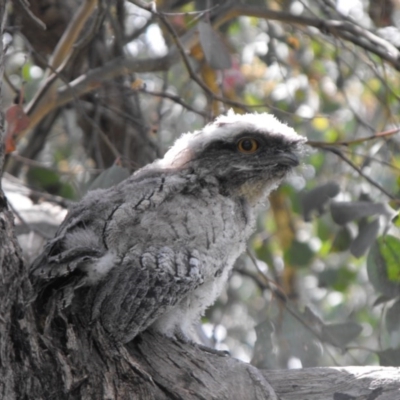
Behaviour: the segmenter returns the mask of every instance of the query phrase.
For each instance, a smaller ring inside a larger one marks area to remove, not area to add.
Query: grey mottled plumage
[[[238,115],[231,112],[196,133],[183,135],[166,154],[164,158],[146,166],[118,185],[109,189],[92,191],[72,208],[56,234],[33,265],[31,274],[41,296],[50,287],[64,307],[88,310],[91,321],[97,321],[114,337],[126,343],[150,326],[169,336],[189,337],[192,325],[219,294],[237,257],[244,251],[246,242],[253,230],[256,208],[298,162],[297,157],[306,140],[268,114],[254,114]]]

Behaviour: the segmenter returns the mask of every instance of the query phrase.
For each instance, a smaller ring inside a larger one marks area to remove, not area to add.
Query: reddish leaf
[[[15,150],[15,138],[18,134],[29,126],[30,119],[29,118],[24,111],[21,105],[17,104],[14,104],[7,109],[5,116],[7,123],[7,129],[5,139],[6,154],[7,154]]]

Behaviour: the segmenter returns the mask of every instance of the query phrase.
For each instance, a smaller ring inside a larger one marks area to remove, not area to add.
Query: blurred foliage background
[[[13,0],[9,6],[7,28],[3,40],[6,46],[5,91],[7,134],[6,187],[28,262],[61,221],[70,202],[80,199],[90,188],[111,186],[162,154],[180,133],[199,129],[216,116],[232,108],[237,112],[271,112],[309,139],[309,151],[294,175],[274,194],[259,217],[258,226],[245,254],[237,263],[225,292],[204,318],[201,334],[206,344],[229,350],[232,355],[264,368],[293,368],[328,365],[400,365],[400,237],[398,227],[400,152],[399,116],[400,76],[400,2],[396,0],[292,0],[206,1],[160,0],[154,3],[138,0]],[[47,210],[47,218],[37,212]]]

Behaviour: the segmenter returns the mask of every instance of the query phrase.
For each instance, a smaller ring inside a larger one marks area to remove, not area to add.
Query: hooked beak
[[[270,163],[276,164],[280,166],[294,167],[299,165],[299,161],[298,157],[295,153],[289,152],[284,152],[286,153],[281,153],[274,156],[270,159]]]

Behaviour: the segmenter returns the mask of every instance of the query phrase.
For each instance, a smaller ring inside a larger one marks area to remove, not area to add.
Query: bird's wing
[[[48,297],[58,290],[61,308],[68,306],[71,302],[75,289],[83,285],[87,282],[87,274],[86,267],[92,265],[96,265],[105,254],[105,250],[94,233],[90,224],[83,228],[75,224],[74,218],[67,216],[66,220],[61,225],[55,238],[48,242],[43,251],[34,261],[30,268],[30,279],[35,289],[35,297],[37,296],[40,301],[47,301]],[[71,247],[71,237],[74,238],[76,245]]]
[[[73,213],[70,213],[59,228],[55,238],[49,241],[44,248],[43,252],[35,259],[30,268],[30,275],[33,282],[49,282],[56,279],[70,275],[86,264],[94,262],[104,255],[105,249],[95,231],[96,228],[91,220],[73,218]]]
[[[138,223],[141,214],[154,205],[145,199],[162,183],[162,178],[158,177],[137,182],[129,180],[124,184],[105,190],[101,189],[92,191],[78,203],[73,206],[57,231],[55,238],[49,241],[42,252],[32,264],[30,268],[30,274],[33,282],[42,281],[47,282],[60,277],[68,276],[88,264],[94,263],[106,254],[108,250],[104,236],[108,226],[112,222],[115,211],[123,207],[131,209],[129,224],[134,225]],[[135,204],[140,204],[141,208],[136,208]]]
[[[98,285],[91,287],[89,297],[91,301],[91,319],[100,321],[101,325],[113,336],[119,340],[127,342],[151,325],[154,321],[182,300],[204,282],[199,254],[195,251],[189,251],[181,248],[177,250],[166,247],[158,248],[150,247],[138,256],[134,251],[126,255],[119,265],[113,269],[105,280]]]
[[[36,286],[39,303],[45,305],[51,295],[59,308],[63,308],[70,305],[89,312],[88,320],[101,322],[105,329],[121,341],[128,341],[146,328],[169,309],[184,299],[187,294],[203,283],[200,264],[200,256],[195,252],[171,240],[168,248],[166,241],[167,237],[161,235],[165,240],[155,240],[152,236],[148,237],[149,232],[154,233],[153,224],[144,227],[143,218],[149,219],[149,209],[155,211],[169,192],[166,184],[161,191],[162,182],[157,185],[152,183],[145,188],[139,187],[131,191],[129,200],[116,194],[115,190],[111,194],[115,197],[109,200],[108,193],[103,192],[91,201],[84,199],[72,209],[58,231],[55,238],[49,242],[44,251],[33,263],[31,269],[31,277]],[[100,272],[101,279],[90,281],[90,274]],[[154,212],[152,217],[156,218],[158,213]]]

